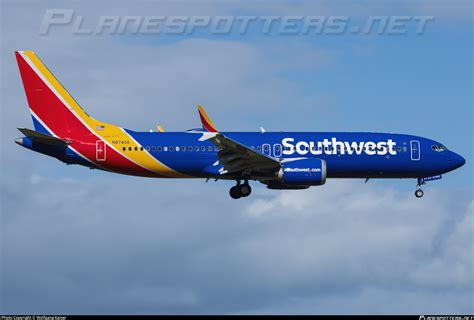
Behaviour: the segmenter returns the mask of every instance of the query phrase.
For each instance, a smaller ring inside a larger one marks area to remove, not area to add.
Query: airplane
[[[424,193],[421,188],[426,182],[440,179],[442,175],[464,165],[466,160],[437,141],[413,135],[386,133],[354,132],[266,132],[263,128],[258,132],[227,132],[218,130],[200,104],[198,110],[202,127],[181,132],[166,132],[159,126],[156,132],[138,132],[96,120],[87,114],[32,51],[16,51],[15,53],[35,130],[24,128],[18,128],[24,137],[14,140],[17,144],[34,151],[56,158],[69,165],[74,164],[101,170],[128,175],[158,178],[195,178],[236,181],[236,185],[229,189],[230,198],[237,199],[249,196],[252,190],[249,181],[259,181],[269,189],[304,189],[325,184],[327,178],[359,178],[368,180],[375,178],[407,178],[416,179],[415,197],[421,198]]]

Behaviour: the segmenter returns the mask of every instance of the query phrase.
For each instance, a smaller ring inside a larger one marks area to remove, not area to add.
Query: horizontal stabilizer
[[[28,137],[33,141],[51,145],[67,145],[70,143],[69,142],[62,139],[38,132],[30,129],[24,128],[18,128],[19,131],[23,133],[26,137]]]

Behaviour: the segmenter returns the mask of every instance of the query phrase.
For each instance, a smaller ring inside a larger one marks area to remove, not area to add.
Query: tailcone
[[[26,148],[31,149],[33,148],[33,143],[31,139],[27,137],[21,137],[23,138],[19,138],[15,139],[15,143],[21,146]]]
[[[23,138],[17,138],[16,140],[15,138],[15,143],[21,146],[23,146]]]

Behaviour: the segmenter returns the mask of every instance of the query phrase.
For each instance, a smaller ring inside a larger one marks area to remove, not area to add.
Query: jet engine
[[[291,186],[316,186],[325,184],[327,175],[326,161],[322,159],[302,159],[293,161],[285,162],[277,173],[277,180],[284,185]]]

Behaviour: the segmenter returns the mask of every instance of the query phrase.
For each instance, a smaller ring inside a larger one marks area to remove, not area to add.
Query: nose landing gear
[[[418,188],[415,192],[415,196],[418,198],[419,198],[423,197],[424,193],[423,190],[419,189]]]
[[[246,197],[250,195],[252,190],[247,180],[243,183],[242,185],[240,181],[238,181],[236,186],[232,187],[229,191],[230,196],[234,199],[238,199],[242,197]]]

